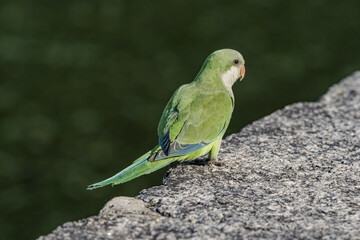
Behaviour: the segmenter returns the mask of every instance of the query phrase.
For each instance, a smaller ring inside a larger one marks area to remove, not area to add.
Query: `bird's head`
[[[245,61],[242,55],[238,51],[230,49],[222,49],[214,52],[207,58],[206,63],[207,67],[216,72],[220,74],[222,81],[226,88],[231,88],[234,83],[238,80],[242,80],[245,75]]]

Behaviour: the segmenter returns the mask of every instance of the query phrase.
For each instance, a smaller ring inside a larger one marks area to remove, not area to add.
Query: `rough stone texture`
[[[99,216],[114,215],[122,216],[123,215],[139,215],[160,216],[155,212],[150,210],[150,208],[142,201],[141,200],[130,197],[116,197],[106,203],[102,210],[100,211]]]
[[[290,239],[298,238],[305,239],[315,238],[334,239],[360,239],[360,71],[331,88],[317,103],[299,103],[288,106],[246,127],[239,133],[231,135],[223,143],[219,159],[227,163],[225,167],[193,165],[181,165],[173,169],[162,185],[144,190],[137,196],[148,206],[136,199],[122,198],[112,200],[99,215],[78,221],[66,223],[41,239],[129,239],[133,238],[152,239],[239,239],[243,238]],[[136,209],[132,211],[123,207],[132,205],[133,201]]]

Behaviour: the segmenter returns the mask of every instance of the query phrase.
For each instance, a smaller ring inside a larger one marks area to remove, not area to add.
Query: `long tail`
[[[123,170],[115,175],[105,180],[88,186],[86,189],[91,190],[105,186],[110,184],[114,185],[126,182],[145,174],[148,174],[157,170],[177,160],[177,158],[172,158],[151,162],[147,160],[157,147],[153,150],[148,152],[133,162],[133,164]]]

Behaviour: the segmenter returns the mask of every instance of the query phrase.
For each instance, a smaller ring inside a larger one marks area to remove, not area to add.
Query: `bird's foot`
[[[205,164],[209,166],[214,166],[223,167],[226,165],[224,164],[226,163],[215,160],[210,160],[205,163]]]

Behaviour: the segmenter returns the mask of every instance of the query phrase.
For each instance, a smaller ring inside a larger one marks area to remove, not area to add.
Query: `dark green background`
[[[236,102],[234,114],[227,134],[237,132],[247,124],[288,104],[300,101],[314,101],[333,84],[360,68],[360,1],[347,1],[317,0],[307,1],[271,0],[221,1],[215,0],[195,1],[25,1],[2,0],[0,4],[0,216],[0,239],[31,239],[49,232],[62,223],[97,214],[105,202],[117,195],[135,196],[141,189],[160,184],[164,170],[113,188],[109,187],[93,191],[85,191],[87,185],[110,176],[126,166],[157,143],[156,128],[164,106],[177,87],[193,79],[207,55],[220,48],[233,48],[239,50],[246,59],[246,76],[244,81],[234,86]]]

